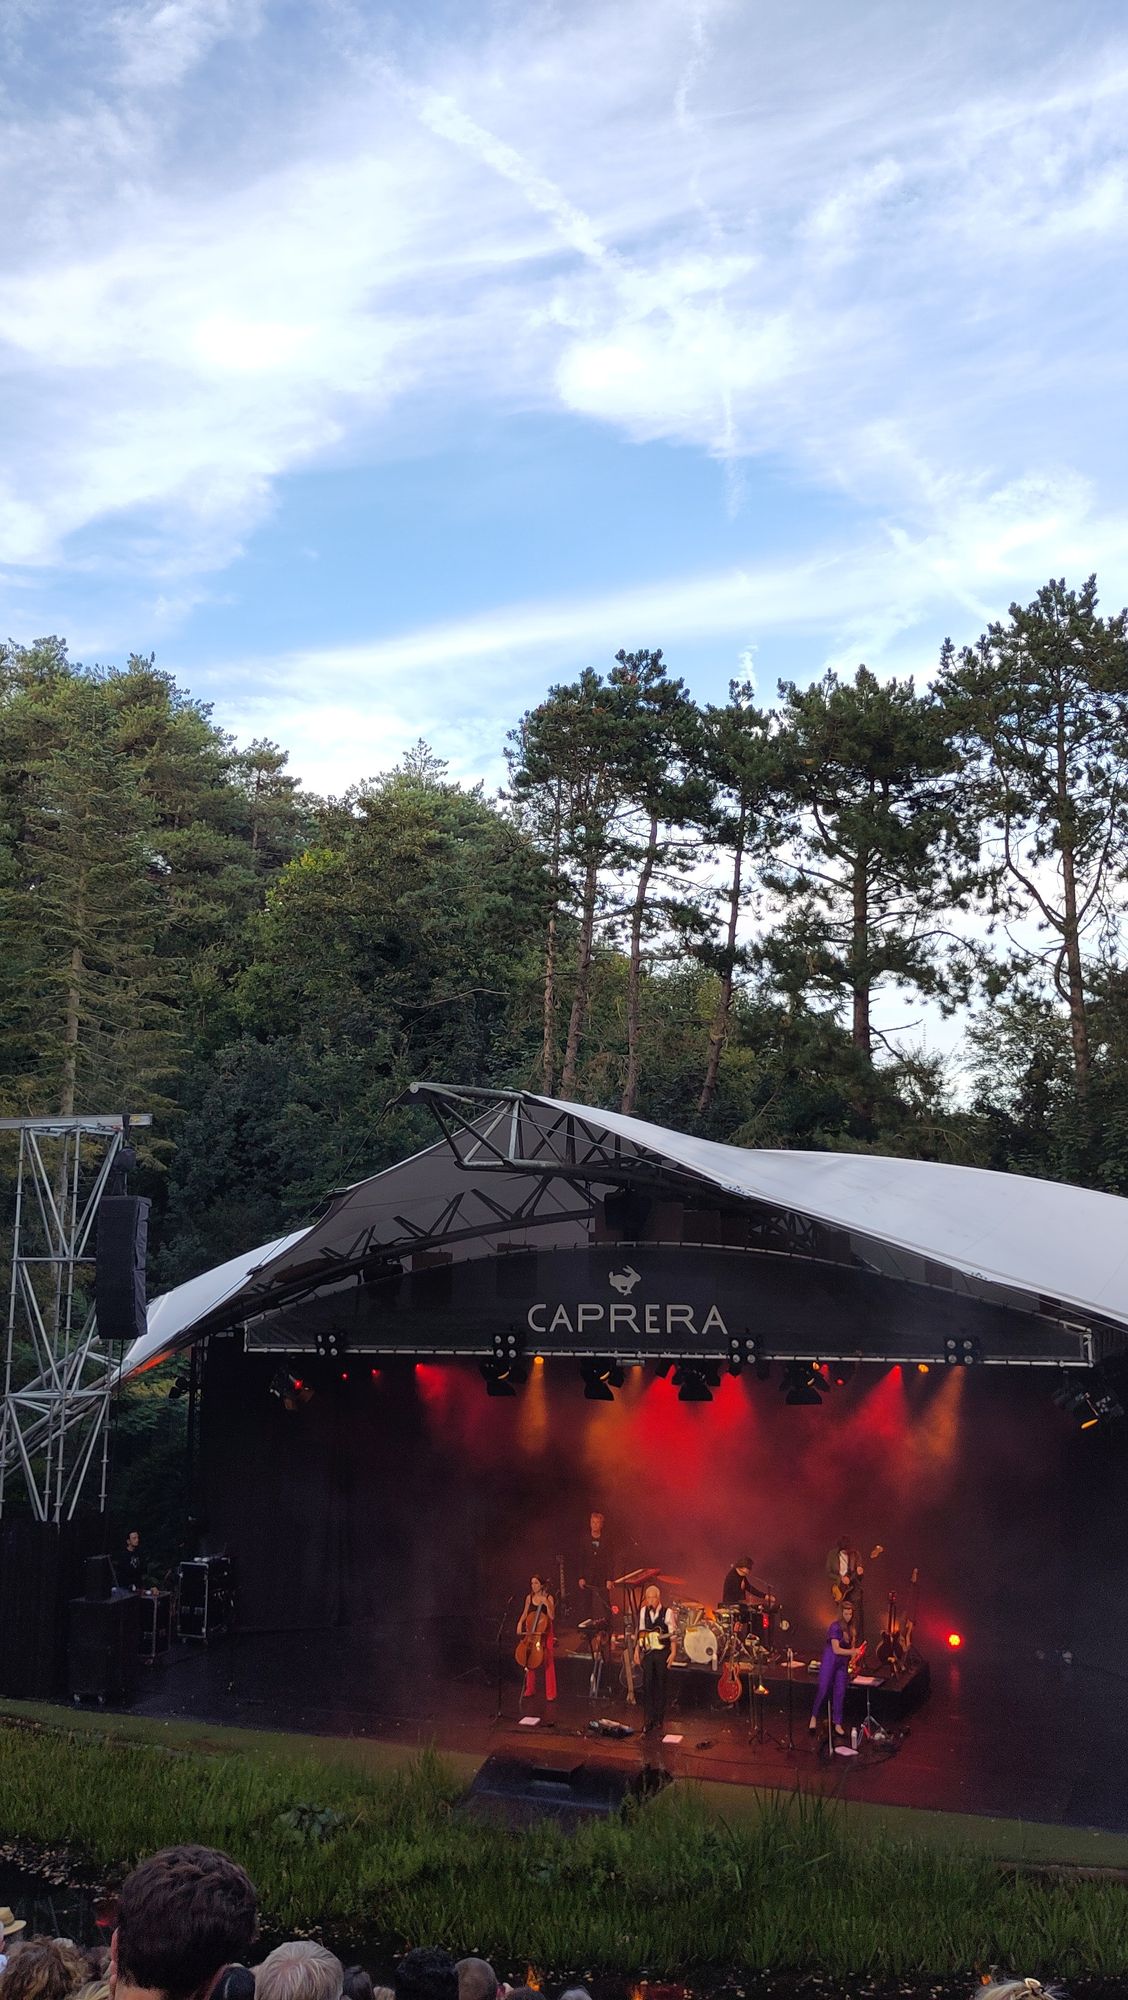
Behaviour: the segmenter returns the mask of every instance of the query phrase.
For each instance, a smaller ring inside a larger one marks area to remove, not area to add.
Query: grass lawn
[[[510,1962],[526,1953],[541,1965],[663,1975],[707,1965],[746,1969],[817,1968],[833,1974],[956,1974],[999,1963],[1060,1976],[1128,1974],[1128,1890],[1119,1879],[1039,1875],[1037,1864],[1074,1863],[1090,1869],[1128,1869],[1128,1839],[1076,1830],[776,1794],[716,1783],[673,1786],[650,1806],[564,1834],[549,1823],[520,1835],[468,1821],[451,1809],[478,1762],[365,1740],[301,1737],[5,1701],[0,1712],[0,1838],[67,1850],[114,1879],[139,1855],[176,1840],[196,1839],[225,1848],[248,1866],[272,1928],[386,1939],[393,1946],[440,1941]],[[1035,1865],[1002,1870],[999,1860]]]

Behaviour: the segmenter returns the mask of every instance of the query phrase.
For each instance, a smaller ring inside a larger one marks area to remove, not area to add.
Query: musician
[[[557,1682],[555,1666],[555,1599],[543,1579],[534,1573],[517,1622],[516,1632],[518,1640],[541,1641],[543,1645],[544,1688],[546,1701],[553,1702],[557,1699]],[[535,1694],[537,1668],[529,1664],[526,1668],[522,1699],[530,1698]]]
[[[861,1652],[855,1627],[855,1612],[852,1600],[847,1596],[841,1603],[837,1617],[828,1627],[809,1727],[812,1732],[817,1729],[821,1711],[829,1701],[836,1735],[845,1735],[843,1719],[845,1696],[850,1665]]]
[[[659,1586],[653,1582],[644,1590],[634,1653],[635,1662],[642,1669],[642,1698],[644,1714],[644,1734],[662,1727],[665,1717],[668,1665],[677,1655],[676,1621],[673,1609],[663,1605]]]
[[[836,1600],[841,1601],[847,1597],[852,1597],[864,1570],[860,1552],[852,1546],[847,1538],[842,1538],[828,1553],[826,1563],[826,1573]]]
[[[606,1623],[610,1620],[614,1595],[615,1562],[603,1512],[594,1509],[589,1516],[589,1531],[582,1544],[577,1569],[577,1580],[582,1617]]]
[[[738,1606],[745,1607],[764,1594],[752,1580],[753,1560],[752,1556],[746,1556],[732,1564],[726,1574],[720,1602],[726,1606]]]

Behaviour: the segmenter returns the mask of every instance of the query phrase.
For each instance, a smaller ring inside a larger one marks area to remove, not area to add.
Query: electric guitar
[[[741,1701],[742,1685],[736,1659],[737,1649],[737,1640],[735,1634],[730,1632],[717,1684],[717,1693],[720,1700],[725,1703],[731,1705]]]
[[[841,1604],[845,1598],[852,1596],[863,1573],[860,1562],[856,1568],[851,1568],[845,1576],[831,1581],[831,1593],[836,1603]],[[869,1562],[874,1562],[884,1554],[884,1546],[879,1544],[874,1546],[870,1551]]]

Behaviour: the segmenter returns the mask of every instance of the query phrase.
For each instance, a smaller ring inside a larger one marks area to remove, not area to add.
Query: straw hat
[[[21,1931],[26,1927],[26,1921],[15,1917],[11,1908],[3,1905],[0,1909],[0,1930],[4,1939]]]

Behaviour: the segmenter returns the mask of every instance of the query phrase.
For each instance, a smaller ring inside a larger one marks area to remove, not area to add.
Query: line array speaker
[[[105,1195],[99,1204],[95,1272],[95,1301],[99,1334],[104,1342],[132,1342],[146,1332],[146,1262],[150,1203],[147,1197]]]

